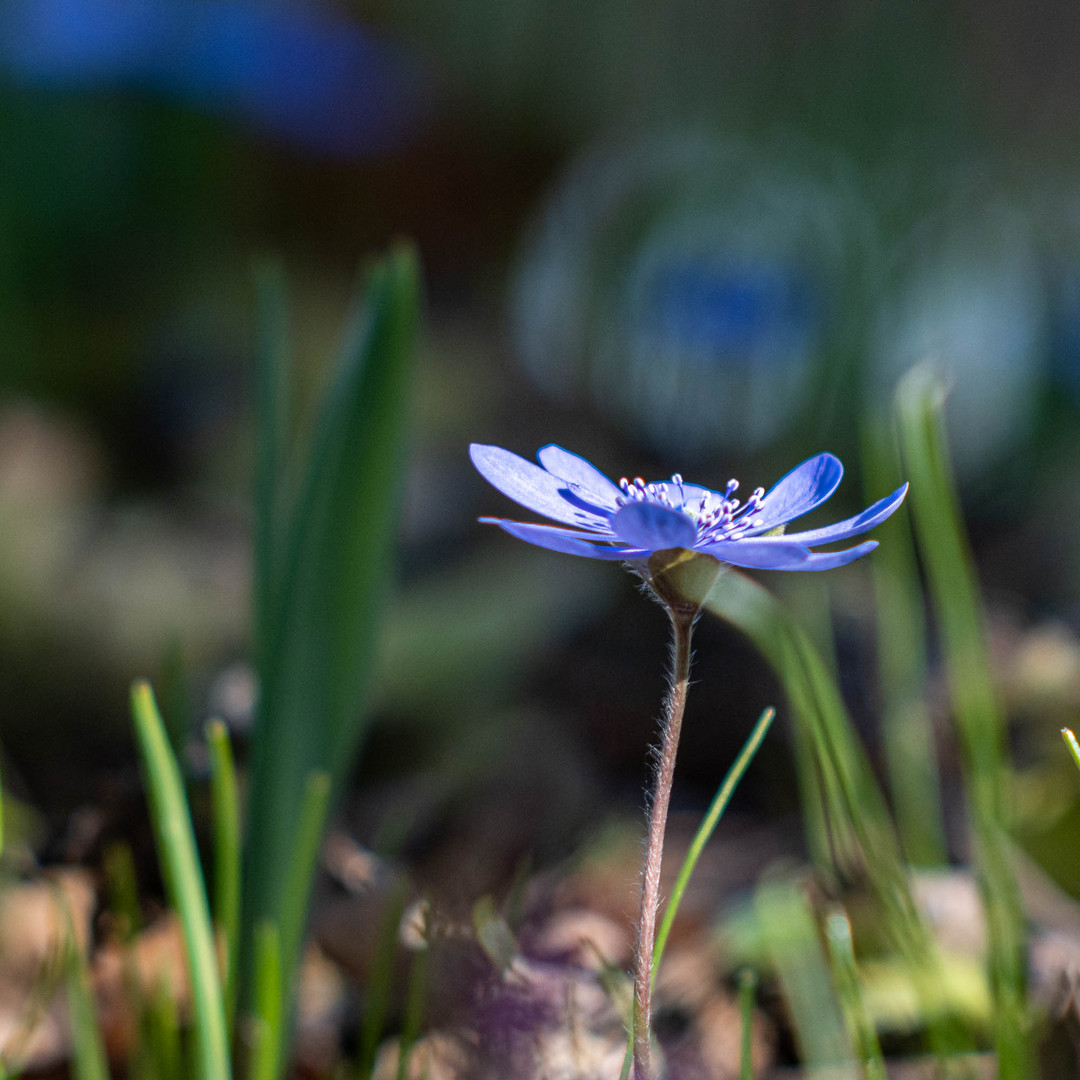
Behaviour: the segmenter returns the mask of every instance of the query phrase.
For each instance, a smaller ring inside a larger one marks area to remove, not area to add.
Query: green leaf
[[[73,1050],[73,1080],[109,1080],[110,1075],[101,1031],[98,1023],[86,956],[76,941],[69,911],[61,898],[60,901],[64,906],[67,933],[66,950],[66,981]]]
[[[371,272],[363,302],[347,330],[338,365],[319,411],[296,502],[283,515],[279,507],[282,355],[273,333],[266,334],[264,383],[257,509],[256,637],[261,695],[251,763],[249,818],[245,856],[243,938],[249,959],[254,926],[269,919],[281,934],[283,980],[289,986],[310,882],[305,882],[299,905],[287,886],[308,776],[317,770],[331,777],[331,799],[351,765],[365,726],[380,619],[389,583],[404,453],[409,377],[416,339],[420,278],[413,253],[399,248]],[[278,307],[266,304],[271,317]]]
[[[282,973],[280,940],[276,927],[264,921],[256,928],[254,1014],[251,1035],[252,1045],[251,1049],[250,1080],[274,1080],[280,1069],[279,1057],[285,1044],[282,1029],[286,1021],[286,996]]]
[[[684,894],[700,856],[718,824],[739,783],[757,752],[775,716],[775,710],[770,707],[761,714],[735,761],[728,771],[690,845],[667,903],[654,946],[652,977],[654,984],[668,938]]]
[[[912,534],[909,508],[906,504],[874,531],[881,544],[868,561],[873,581],[876,621],[876,652],[882,699],[882,728],[884,754],[899,833],[908,862],[920,866],[942,866],[948,864],[935,737],[926,702],[927,668],[926,618]],[[898,449],[892,424],[868,422],[864,428],[864,455],[868,497],[896,488],[901,481]]]
[[[231,1080],[225,1010],[207,898],[182,778],[149,684],[138,680],[132,688],[131,701],[160,863],[170,903],[179,915],[193,1000],[199,1075],[204,1080]]]
[[[896,833],[888,809],[834,679],[800,627],[767,590],[740,573],[730,571],[723,575],[705,607],[745,632],[775,669],[792,706],[795,718],[822,779],[821,786],[833,834],[856,843],[862,865],[882,911],[884,928],[911,970],[912,978],[928,1003],[940,976],[940,956],[914,901]],[[970,1049],[970,1037],[949,1019],[928,1014],[927,1021],[934,1050],[942,1056]]]
[[[1026,928],[1019,891],[1010,863],[1004,790],[1009,770],[1005,749],[1005,721],[997,696],[987,648],[985,622],[975,570],[963,524],[949,462],[942,415],[945,394],[942,385],[927,368],[916,368],[905,377],[898,391],[897,405],[904,462],[910,483],[915,529],[944,651],[955,723],[960,743],[966,799],[975,843],[976,873],[988,925],[989,957],[995,1007],[995,1040],[1001,1080],[1021,1080],[1035,1074],[1028,1039],[1029,1020],[1026,1005]]]
[[[205,736],[209,753],[214,844],[214,874],[213,905],[214,921],[222,937],[223,977],[226,1013],[230,1035],[233,1031],[236,1003],[241,878],[240,853],[240,809],[234,760],[227,730],[223,722],[216,720],[206,725]]]

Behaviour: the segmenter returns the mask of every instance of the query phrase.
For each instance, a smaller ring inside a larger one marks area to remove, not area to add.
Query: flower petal
[[[901,504],[908,490],[906,483],[890,495],[878,501],[856,516],[823,528],[790,534],[785,534],[785,538],[802,544],[809,545],[839,541],[866,532],[888,518]]]
[[[843,474],[843,465],[833,454],[822,453],[804,462],[788,473],[769,490],[764,497],[760,509],[753,516],[756,521],[760,521],[748,535],[759,535],[807,513],[828,499],[839,484]]]
[[[610,530],[582,529],[578,530],[543,523],[521,522],[511,519],[503,519],[485,516],[478,519],[478,523],[489,524],[495,524],[501,526],[505,524],[526,525],[532,528],[547,529],[557,532],[562,536],[575,539],[593,541],[615,541],[616,537]]]
[[[585,459],[552,443],[541,449],[537,456],[544,469],[554,476],[574,485],[582,497],[594,500],[596,505],[615,511],[621,492],[617,485]]]
[[[731,565],[755,569],[773,569],[796,570],[803,568],[812,555],[805,547],[781,538],[763,538],[758,540],[723,540],[695,549]]]
[[[670,548],[692,548],[697,538],[697,525],[686,513],[655,503],[642,501],[629,503],[618,510],[610,519],[610,527],[618,538],[635,547],[654,551]]]
[[[848,549],[832,552],[812,553],[807,561],[801,565],[790,567],[779,567],[776,569],[785,569],[815,571],[832,569],[843,566],[869,553],[879,545],[877,540],[869,540]]]
[[[620,561],[646,558],[650,552],[623,546],[613,547],[587,543],[577,538],[572,530],[564,530],[556,526],[519,522],[501,519],[481,519],[497,525],[505,531],[518,538],[537,546],[564,553],[605,560]]]
[[[587,510],[579,497],[574,497],[564,481],[550,474],[538,466],[500,447],[480,444],[470,444],[470,457],[475,467],[485,479],[504,494],[528,509],[558,521],[577,525],[606,527],[608,516]]]

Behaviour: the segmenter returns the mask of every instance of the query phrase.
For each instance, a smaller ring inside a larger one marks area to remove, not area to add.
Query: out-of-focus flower
[[[0,71],[26,86],[75,91],[98,86],[131,86],[175,98],[196,108],[248,122],[288,141],[322,153],[347,154],[379,152],[400,139],[418,118],[426,85],[416,61],[403,50],[314,5],[278,5],[258,0],[158,0],[150,5],[136,0],[10,0],[0,12]]]
[[[1030,437],[1037,419],[1041,391],[1047,377],[1051,350],[1047,272],[1040,255],[1036,223],[1024,199],[1007,199],[982,184],[954,180],[950,194],[899,244],[891,279],[878,308],[876,327],[868,344],[870,384],[884,400],[892,396],[897,380],[914,364],[930,360],[950,384],[948,411],[952,455],[962,475],[986,473],[1015,453],[1017,444]]]
[[[806,141],[749,142],[707,130],[679,129],[594,147],[571,167],[546,202],[526,237],[511,303],[511,323],[519,354],[536,383],[554,399],[574,401],[590,395],[596,410],[665,453],[698,459],[722,447],[748,453],[775,440],[849,375],[837,357],[853,355],[874,244],[872,215],[848,164]]]
[[[563,524],[553,525],[492,518],[481,518],[530,543],[553,550],[594,558],[644,564],[655,552],[681,548],[726,564],[748,568],[784,570],[822,570],[845,565],[877,547],[873,540],[840,551],[812,552],[811,546],[841,541],[866,532],[893,514],[908,491],[906,484],[852,518],[821,528],[782,536],[786,524],[818,507],[833,494],[844,472],[840,461],[830,453],[819,454],[793,469],[768,491],[758,487],[744,503],[735,497],[738,481],[729,481],[723,492],[685,483],[678,473],[668,481],[647,483],[642,478],[613,482],[584,459],[552,444],[538,451],[539,466],[499,447],[472,443],[469,454],[476,468],[492,485],[524,507]]]

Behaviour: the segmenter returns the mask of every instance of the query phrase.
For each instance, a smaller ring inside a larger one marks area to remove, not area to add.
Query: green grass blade
[[[110,913],[114,921],[118,938],[125,945],[129,944],[141,929],[141,914],[134,858],[130,846],[125,843],[112,843],[104,852],[104,869]]]
[[[1074,733],[1071,729],[1063,728],[1061,733],[1068,749],[1076,765],[1080,770],[1080,746]]]
[[[180,917],[193,1000],[199,1074],[202,1080],[230,1080],[227,1026],[205,887],[180,770],[173,754],[149,684],[138,680],[131,689],[132,708],[141,757],[147,781],[148,797],[162,871],[170,902]]]
[[[941,1056],[971,1050],[971,1036],[937,1010],[941,958],[915,904],[899,844],[887,807],[838,689],[827,668],[798,626],[767,590],[743,575],[731,570],[724,574],[707,603],[708,610],[733,623],[752,640],[775,670],[792,705],[796,720],[805,728],[820,770],[829,779],[822,784],[834,837],[851,838],[861,853],[862,866],[882,910],[884,928],[907,964],[925,1006],[932,1047]]]
[[[672,890],[655,941],[652,975],[654,984],[668,938],[688,883],[705,846],[711,837],[739,783],[757,752],[775,716],[775,710],[770,707],[763,711],[737,758],[728,771],[691,843]]]
[[[285,1002],[286,996],[282,973],[280,940],[277,928],[265,921],[257,928],[255,946],[254,1015],[249,1080],[273,1080],[278,1075],[280,1054],[285,1043],[283,1030],[286,1022]]]
[[[153,994],[149,1007],[146,1011],[143,1024],[151,1070],[148,1074],[152,1080],[183,1080],[183,1055],[181,1035],[181,1025],[176,1002],[177,995],[167,976],[160,983]]]
[[[97,1018],[86,958],[76,942],[69,912],[66,914],[67,936],[65,964],[67,994],[71,1025],[74,1080],[110,1080],[110,1076],[103,1038]]]
[[[285,965],[285,958],[298,955],[303,937],[310,886],[317,866],[323,829],[328,811],[331,781],[327,772],[315,772],[308,777],[295,842],[285,881],[281,920],[278,930],[280,940],[283,974],[288,977],[290,971]],[[286,981],[285,986],[287,991],[290,984]]]
[[[739,1080],[754,1080],[753,1057],[753,1017],[757,980],[756,973],[751,968],[745,968],[740,974],[739,979],[738,996],[740,1016],[740,1067]]]
[[[428,985],[428,969],[430,952],[427,939],[428,931],[425,914],[425,924],[422,931],[424,940],[413,947],[412,962],[410,968],[402,1030],[399,1042],[399,1053],[396,1080],[407,1080],[409,1059],[413,1048],[419,1038],[423,1023],[423,1017]]]
[[[260,685],[259,718],[252,752],[247,849],[245,853],[242,939],[249,943],[255,924],[267,918],[281,928],[283,980],[289,985],[298,942],[285,916],[287,884],[307,778],[314,771],[324,771],[331,777],[331,798],[353,760],[366,722],[379,620],[389,582],[404,450],[408,382],[416,340],[419,300],[419,274],[415,258],[408,250],[396,250],[371,273],[364,302],[347,333],[338,366],[319,413],[297,500],[288,513],[280,570],[274,569],[258,636],[266,644],[258,658]]]
[[[827,915],[825,922],[825,935],[833,978],[851,1042],[855,1046],[866,1080],[887,1080],[886,1068],[877,1034],[864,1005],[859,984],[850,926],[846,914],[841,910],[834,910]]]
[[[827,1076],[834,1080],[857,1080],[855,1061],[839,1004],[807,898],[798,887],[769,881],[759,886],[755,894],[754,907],[760,934],[779,977],[791,1017],[807,1076]]]
[[[240,842],[240,811],[235,764],[227,730],[223,722],[215,719],[206,726],[205,735],[209,754],[214,846],[213,916],[222,938],[222,957],[224,996],[228,1031],[231,1039],[235,1019],[240,909],[241,869]]]
[[[907,374],[896,395],[904,462],[910,483],[916,536],[928,580],[948,670],[950,695],[961,751],[966,797],[976,849],[976,872],[988,923],[989,959],[995,1006],[994,1036],[1001,1080],[1021,1080],[1035,1074],[1027,1035],[1025,923],[1018,887],[1009,862],[1005,789],[1009,767],[1005,749],[1005,720],[996,696],[987,648],[984,619],[977,580],[952,478],[942,418],[945,391],[928,370],[918,368]]]
[[[736,570],[724,573],[706,604],[708,609],[736,626],[749,637],[779,676],[820,778],[817,788],[824,802],[832,850],[844,861],[862,845],[857,833],[899,866],[897,846],[887,809],[833,678],[801,629],[769,591]],[[815,788],[803,792],[812,798]]]
[[[875,599],[877,660],[882,698],[882,730],[884,754],[898,831],[908,862],[920,866],[944,866],[948,862],[934,731],[925,699],[927,675],[926,617],[907,504],[874,531],[881,544],[869,561]],[[864,454],[867,495],[872,499],[883,491],[894,490],[902,483],[898,449],[892,424],[864,424]]]
[[[406,883],[402,880],[397,883],[388,896],[383,910],[375,955],[371,965],[359,1041],[356,1077],[360,1080],[369,1080],[374,1070],[376,1055],[389,1006],[395,956],[397,951],[399,929],[406,902]]]

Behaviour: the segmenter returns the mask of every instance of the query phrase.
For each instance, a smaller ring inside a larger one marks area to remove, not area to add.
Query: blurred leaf
[[[910,482],[916,534],[942,639],[955,722],[961,746],[966,799],[975,840],[977,877],[988,923],[990,960],[995,1009],[994,1034],[1001,1080],[1024,1080],[1034,1074],[1027,1037],[1029,1023],[1026,1004],[1026,928],[1018,887],[1009,862],[1005,792],[1009,766],[1005,751],[1005,723],[996,695],[987,648],[984,618],[974,566],[963,526],[950,467],[942,418],[945,390],[928,368],[915,368],[903,379],[897,394],[897,405],[904,462]]]
[[[753,969],[745,968],[739,973],[738,992],[741,1034],[740,1041],[740,1067],[739,1080],[754,1080],[752,1053],[753,1019],[755,995],[757,986],[757,977]]]
[[[280,563],[274,518],[281,481],[279,460],[282,345],[275,336],[284,332],[279,323],[265,332],[263,386],[258,496],[257,639],[260,688],[259,711],[252,755],[251,784],[244,881],[244,940],[250,943],[254,925],[268,918],[281,932],[283,983],[290,985],[300,933],[283,922],[286,907],[298,908],[286,892],[308,776],[325,770],[335,791],[352,763],[365,725],[379,618],[388,587],[404,450],[408,382],[417,329],[420,275],[412,252],[398,248],[371,271],[363,302],[347,332],[335,376],[322,402],[297,499],[283,519]],[[266,319],[274,318],[274,302],[267,302]],[[307,881],[299,914],[306,908]]]
[[[231,1080],[226,1018],[207,898],[181,774],[149,684],[139,680],[132,688],[131,701],[161,868],[170,903],[180,917],[193,1000],[198,1053],[198,1069],[201,1080]]]
[[[798,726],[803,728],[823,780],[822,791],[827,803],[830,828],[856,841],[864,869],[882,912],[884,928],[907,965],[920,992],[929,1002],[940,975],[940,956],[912,896],[907,870],[901,858],[899,843],[885,801],[833,678],[797,623],[766,589],[734,570],[724,573],[706,605],[709,610],[734,624],[752,640],[776,671],[792,706]],[[928,1011],[926,1017],[934,1050],[942,1056],[970,1049],[970,1037],[949,1019]]]
[[[395,958],[397,952],[399,931],[407,896],[407,883],[403,878],[396,881],[387,897],[382,911],[376,949],[371,965],[366,991],[358,1051],[356,1075],[361,1080],[369,1080],[374,1070],[377,1051],[389,1006]]]
[[[65,958],[67,995],[71,1026],[73,1071],[74,1080],[110,1080],[110,1076],[102,1032],[99,1025],[86,955],[76,938],[70,910],[61,892],[57,890],[58,902],[63,911],[66,928]]]
[[[214,922],[221,936],[223,977],[226,1014],[228,1029],[231,1035],[235,1018],[240,906],[240,814],[235,767],[227,729],[222,721],[216,719],[207,725],[205,735],[209,753],[214,844],[214,875],[213,906]]]
[[[284,1044],[282,1028],[287,1019],[286,1008],[286,994],[282,979],[280,938],[276,928],[268,922],[262,922],[256,929],[255,949],[254,1004],[250,1074],[251,1080],[273,1080],[279,1069],[279,1055]]]
[[[927,678],[925,615],[907,505],[902,507],[874,531],[881,544],[869,561],[875,596],[877,658],[882,697],[882,729],[886,763],[898,830],[908,862],[920,866],[946,865],[947,854],[934,733],[924,697]],[[891,425],[868,423],[864,425],[864,452],[867,493],[896,489],[901,482],[898,451]]]
[[[862,997],[852,939],[851,926],[844,911],[838,907],[827,915],[825,921],[825,936],[832,973],[851,1043],[856,1048],[866,1080],[886,1080],[886,1070],[878,1038]]]
[[[780,979],[808,1077],[827,1076],[832,1080],[856,1080],[858,1074],[836,993],[806,896],[798,887],[774,882],[759,885],[754,903],[759,929]]]
[[[735,761],[728,771],[690,845],[668,900],[657,935],[654,950],[652,977],[654,983],[671,929],[687,886],[702,852],[716,828],[738,785],[757,752],[775,717],[775,709],[769,707],[760,716]]]

